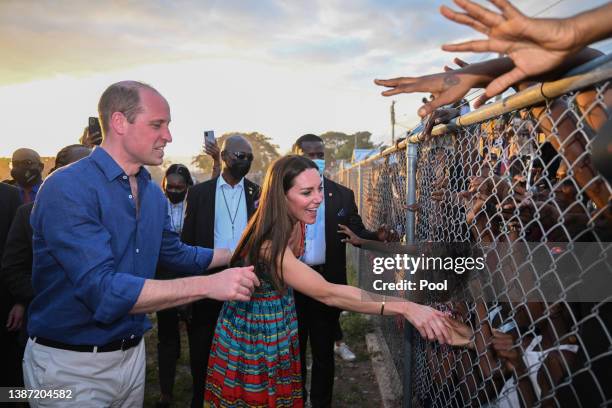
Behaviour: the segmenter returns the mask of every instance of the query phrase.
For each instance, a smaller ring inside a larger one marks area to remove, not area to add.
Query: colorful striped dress
[[[291,287],[283,295],[278,292],[260,269],[257,274],[261,283],[248,302],[229,301],[224,304],[218,320],[209,358],[205,394],[205,407],[303,407],[297,318]]]

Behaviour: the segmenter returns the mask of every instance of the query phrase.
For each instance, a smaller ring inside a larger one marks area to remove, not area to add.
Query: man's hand
[[[443,16],[457,23],[469,26],[488,36],[486,40],[477,40],[454,44],[446,44],[441,47],[446,51],[463,52],[467,51],[480,52],[494,52],[506,54],[512,59],[515,65],[514,69],[494,80],[487,86],[485,94],[487,98],[500,94],[511,86],[529,77],[550,71],[557,67],[569,56],[579,51],[582,47],[576,40],[577,36],[576,29],[573,24],[566,24],[557,19],[540,19],[530,18],[524,15],[507,0],[490,0],[501,11],[501,15],[491,11],[469,0],[455,0],[456,4],[463,9],[466,13],[457,12],[445,6],[441,7],[440,11]]]
[[[14,331],[18,330],[22,327],[23,323],[23,319],[25,310],[25,306],[21,304],[17,303],[12,308],[9,313],[6,325],[7,331]]]
[[[219,147],[215,139],[214,143],[211,143],[210,144],[208,140],[205,143],[205,153],[209,155],[213,160],[216,163],[220,163],[221,159],[221,156]]]
[[[218,273],[206,276],[206,297],[222,301],[232,300],[243,301],[249,301],[255,287],[261,285],[254,271],[254,266],[231,268]]]

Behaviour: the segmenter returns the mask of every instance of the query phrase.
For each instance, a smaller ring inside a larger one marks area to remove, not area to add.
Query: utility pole
[[[396,102],[394,99],[391,104],[390,112],[391,116],[391,130],[392,140],[392,144],[395,144],[395,110],[394,106]]]

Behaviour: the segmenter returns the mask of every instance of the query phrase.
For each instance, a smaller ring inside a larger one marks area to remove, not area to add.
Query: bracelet
[[[385,295],[383,295],[383,299],[381,304],[380,315],[382,316],[384,312],[385,303],[385,299],[386,299]]]

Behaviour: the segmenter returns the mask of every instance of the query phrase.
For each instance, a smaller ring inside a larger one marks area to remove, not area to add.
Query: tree
[[[355,149],[355,142],[357,142],[357,148],[362,149],[372,149],[377,147],[370,139],[372,135],[369,131],[360,131],[349,135],[342,132],[329,131],[320,135],[324,142],[325,146],[325,153],[326,161],[332,162],[338,160],[350,160],[354,149]]]
[[[248,177],[254,181],[260,183],[267,169],[271,162],[279,157],[278,149],[278,145],[271,143],[271,138],[260,133],[256,132],[247,133],[237,132],[224,133],[216,140],[220,148],[227,137],[234,135],[239,135],[244,137],[251,143],[253,151],[254,159]],[[213,162],[211,157],[203,153],[193,157],[192,163],[202,170],[204,174],[209,175],[211,174]]]

